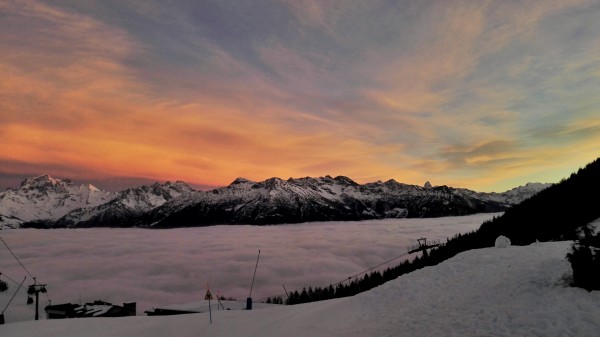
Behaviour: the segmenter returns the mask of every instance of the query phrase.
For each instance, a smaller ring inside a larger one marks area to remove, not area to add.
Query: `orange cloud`
[[[29,163],[37,170],[68,165],[78,169],[80,176],[140,177],[158,180],[182,179],[197,184],[224,185],[238,176],[259,180],[273,176],[346,175],[360,182],[393,178],[403,182],[444,184],[501,189],[523,180],[557,176],[571,163],[591,160],[599,151],[600,137],[596,96],[580,97],[568,90],[568,84],[577,83],[583,71],[597,77],[598,43],[581,49],[581,55],[561,62],[561,72],[544,77],[537,73],[554,67],[554,60],[541,57],[553,42],[539,38],[539,25],[566,7],[579,5],[558,1],[549,5],[530,2],[528,8],[500,2],[477,3],[456,1],[410,6],[409,25],[391,15],[375,20],[361,20],[368,3],[354,4],[315,1],[287,3],[298,24],[288,27],[298,40],[288,41],[276,37],[250,42],[245,51],[234,51],[202,35],[204,26],[196,24],[193,17],[173,8],[163,13],[159,5],[140,4],[138,13],[175,26],[181,24],[186,34],[179,35],[187,60],[176,63],[176,52],[156,55],[152,45],[135,36],[128,28],[113,25],[93,16],[30,0],[0,4],[0,11],[8,13],[0,23],[0,74],[0,162]],[[562,98],[572,117],[548,122],[543,112],[550,107],[555,119],[558,102],[541,100],[551,93]],[[328,44],[311,44],[315,28],[324,28]],[[0,173],[19,171],[15,163]],[[531,41],[544,47],[528,50]],[[543,85],[531,85],[539,77]],[[524,51],[514,58],[512,50]]]

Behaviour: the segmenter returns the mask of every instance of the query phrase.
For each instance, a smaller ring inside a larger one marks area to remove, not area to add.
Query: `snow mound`
[[[504,236],[499,236],[495,241],[495,247],[498,248],[506,248],[511,246],[511,242],[510,239]]]

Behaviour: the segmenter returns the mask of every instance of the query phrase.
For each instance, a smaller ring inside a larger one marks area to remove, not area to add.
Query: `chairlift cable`
[[[408,255],[415,253],[415,252],[436,247],[440,245],[439,241],[432,241],[430,245],[420,245],[420,250],[409,250],[409,251],[387,260],[377,265],[355,274],[345,279],[334,284],[330,284],[330,286],[337,286],[356,277],[378,268],[387,264],[395,260]]]
[[[14,253],[8,245],[0,235],[0,239],[9,251],[21,266],[26,272],[29,276],[35,280],[35,278],[29,271],[16,255]]]
[[[26,275],[23,280],[19,285],[19,286],[11,298],[8,302],[4,309],[0,315],[3,315],[6,310],[14,298],[21,288],[26,279]]]
[[[372,270],[378,268],[395,260],[410,254],[414,253],[414,251],[409,251],[398,256],[394,257],[375,266],[367,269],[354,275],[350,276],[350,277],[339,282],[333,285],[335,286],[342,283],[347,281],[348,280],[356,277]],[[432,248],[435,246],[431,245],[424,248]],[[432,242],[435,243],[435,242],[436,241]]]
[[[0,273],[0,277],[4,276],[6,278],[16,284],[18,284],[20,283],[16,281],[5,274],[1,272]]]
[[[373,267],[371,267],[365,270],[355,274],[347,278],[332,285],[332,286],[336,286],[345,282],[351,279],[370,271],[380,267],[393,261],[400,258],[410,254],[411,253],[404,253],[402,254],[387,260]]]
[[[25,271],[34,281],[34,285],[37,282],[36,277],[34,277],[20,260],[8,245],[4,239],[0,236],[0,240],[6,247],[13,256]],[[49,303],[51,303],[51,300],[47,291],[44,286],[44,289]],[[8,279],[12,281],[17,284],[19,284],[19,283],[12,279],[7,276],[7,275],[0,273],[0,275],[3,275]]]

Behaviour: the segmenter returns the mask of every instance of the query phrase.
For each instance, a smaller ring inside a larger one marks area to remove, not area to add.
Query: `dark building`
[[[153,308],[153,310],[151,311],[145,311],[145,313],[149,316],[158,316],[177,315],[186,314],[199,313],[200,311],[183,310],[171,309],[157,308]]]
[[[128,303],[124,303],[123,306],[114,305],[110,303],[98,300],[91,303],[87,303],[83,305],[70,303],[55,305],[50,305],[45,307],[46,314],[48,319],[56,319],[82,317],[115,317],[136,316],[136,302]]]

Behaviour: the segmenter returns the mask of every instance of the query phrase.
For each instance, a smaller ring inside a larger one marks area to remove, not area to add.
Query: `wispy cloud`
[[[595,129],[600,101],[594,89],[600,85],[600,8],[592,1],[511,2],[495,1],[481,2],[455,1],[410,3],[313,1],[264,2],[234,5],[216,2],[163,4],[158,2],[64,2],[60,4],[29,0],[1,4],[0,68],[3,75],[0,85],[0,159],[28,163],[37,168],[71,165],[92,179],[98,173],[162,180],[181,179],[200,184],[223,185],[240,175],[259,180],[272,176],[294,176],[342,174],[358,179],[391,178],[415,184],[432,179],[478,189],[509,188],[508,182],[561,178],[557,170],[542,171],[532,163],[550,163],[566,150],[572,157],[594,159],[599,136]],[[491,144],[504,144],[502,152],[475,155],[472,151],[490,149]],[[580,160],[570,162],[573,169],[581,165]],[[2,173],[21,173],[3,167]]]

